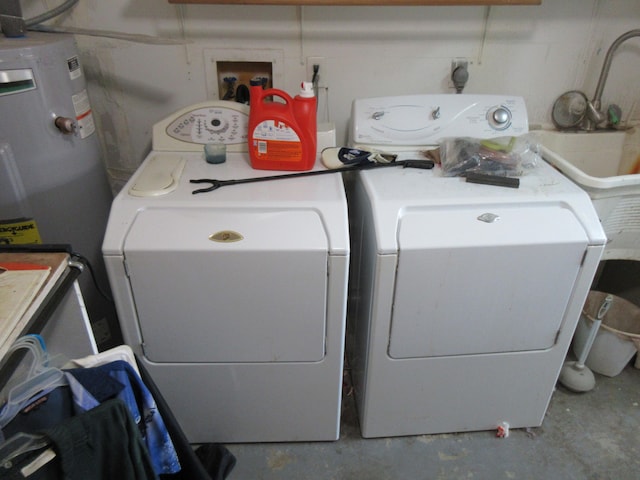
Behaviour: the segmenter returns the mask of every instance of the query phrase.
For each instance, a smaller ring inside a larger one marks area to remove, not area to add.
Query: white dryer
[[[104,256],[125,340],[147,368],[191,442],[252,442],[334,440],[338,439],[342,384],[349,245],[346,197],[340,175],[328,175],[228,186],[207,193],[193,194],[194,190],[207,186],[190,184],[191,179],[211,178],[227,180],[287,173],[252,170],[246,152],[248,107],[233,102],[210,102],[187,107],[154,126],[152,151],[114,201],[103,246]],[[204,160],[203,145],[212,142],[226,142],[229,152],[225,164],[209,164]]]
[[[540,426],[607,238],[587,195],[542,160],[537,168],[521,176],[519,189],[468,183],[461,177],[444,177],[439,166],[432,170],[386,169],[357,172],[348,185],[351,223],[352,259],[347,354],[351,364],[362,436],[375,437],[496,429],[505,423],[514,428]],[[355,100],[352,112],[352,145],[367,149],[374,147],[400,154],[398,159],[413,158],[445,136],[463,136],[485,138],[524,134],[528,128],[525,104],[519,97],[460,95],[425,95]]]

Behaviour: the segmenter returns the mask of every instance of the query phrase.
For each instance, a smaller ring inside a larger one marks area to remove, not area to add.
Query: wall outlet
[[[455,88],[453,80],[453,75],[455,71],[458,67],[461,67],[468,70],[470,62],[465,58],[454,58],[451,62],[451,69],[450,74],[448,78],[448,84],[449,88]]]
[[[319,65],[318,76],[318,87],[323,88],[329,87],[328,86],[327,78],[328,79],[326,63],[326,59],[323,57],[311,56],[313,57],[307,57],[306,68],[306,76],[305,80],[311,82],[313,78],[314,72],[314,65]]]
[[[453,72],[459,66],[467,68],[469,64],[469,61],[465,58],[456,58],[451,61],[451,72]]]
[[[111,339],[111,330],[108,321],[105,317],[91,324],[94,337],[97,344],[100,345],[106,342]]]

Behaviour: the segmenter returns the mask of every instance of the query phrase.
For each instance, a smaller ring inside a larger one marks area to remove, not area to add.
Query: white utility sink
[[[597,190],[607,190],[625,187],[635,187],[640,194],[640,128],[623,131],[601,131],[588,133],[584,132],[561,132],[553,130],[542,130],[531,132],[537,135],[543,148],[543,155],[545,159],[586,190],[599,196],[614,192],[598,192]]]
[[[554,130],[544,130],[532,131],[539,139],[543,158],[582,188],[589,194],[597,211],[609,241],[602,259],[625,259],[640,260],[640,128],[632,128],[624,131],[572,132],[561,132]]]

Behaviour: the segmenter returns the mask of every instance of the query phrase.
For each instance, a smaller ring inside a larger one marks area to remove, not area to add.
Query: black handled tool
[[[385,167],[401,166],[407,168],[432,169],[434,166],[434,162],[430,160],[412,159],[407,160],[403,160],[387,163],[367,163],[326,170],[310,171],[288,174],[260,177],[254,177],[243,179],[220,180],[214,179],[193,179],[189,182],[194,184],[207,183],[211,183],[210,187],[194,190],[192,194],[204,193],[216,190],[221,187],[225,186],[274,180],[292,178],[311,176],[334,173]]]
[[[489,174],[485,174],[473,172],[468,172],[465,174],[466,178],[466,182],[471,183],[483,184],[507,187],[512,188],[519,188],[520,182],[519,178],[508,177],[496,175]]]

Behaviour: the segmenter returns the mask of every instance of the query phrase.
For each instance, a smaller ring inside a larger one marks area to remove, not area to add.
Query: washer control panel
[[[491,95],[443,94],[439,95],[423,95],[399,96],[358,99],[353,102],[352,108],[350,138],[351,144],[358,144],[402,146],[436,145],[440,139],[448,137],[463,137],[492,138],[500,136],[515,136],[528,132],[528,121],[525,103],[522,97]]]
[[[247,151],[249,106],[235,102],[227,101],[211,101],[190,106],[177,112],[171,116],[156,124],[153,129],[153,149],[159,151],[202,151],[204,145],[212,143],[227,144],[227,151]]]

